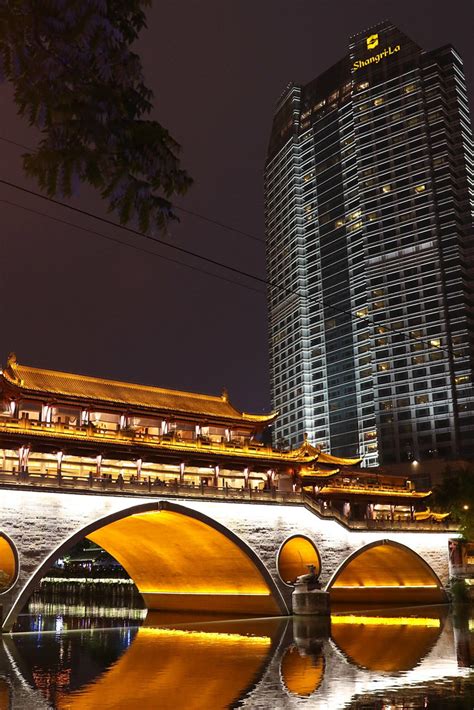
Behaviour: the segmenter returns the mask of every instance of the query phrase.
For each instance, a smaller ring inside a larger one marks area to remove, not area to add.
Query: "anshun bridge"
[[[450,574],[449,539],[458,536],[444,515],[432,513],[427,503],[430,491],[419,491],[403,478],[384,475],[381,469],[364,469],[359,459],[339,459],[304,440],[299,448],[284,452],[262,445],[258,435],[277,415],[251,415],[236,410],[225,392],[220,396],[201,395],[22,366],[12,353],[1,373],[0,451],[2,458],[0,513],[0,602],[3,607],[3,630],[10,630],[21,608],[55,561],[84,536],[101,546],[123,566],[136,585],[149,609],[203,611],[257,615],[285,615],[291,612],[292,581],[312,563],[320,572],[320,581],[336,603],[437,603],[445,601]]]

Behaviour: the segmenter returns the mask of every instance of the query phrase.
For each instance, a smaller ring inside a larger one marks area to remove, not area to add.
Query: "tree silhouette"
[[[146,25],[144,9],[151,0],[0,0],[0,77],[12,83],[19,114],[42,132],[37,148],[23,156],[24,169],[50,197],[72,195],[80,183],[87,183],[96,188],[122,223],[135,222],[143,232],[153,227],[164,228],[170,219],[177,219],[169,198],[187,191],[192,181],[180,164],[178,156],[180,147],[159,122],[146,118],[152,108],[152,93],[144,82],[141,60],[130,48]]]

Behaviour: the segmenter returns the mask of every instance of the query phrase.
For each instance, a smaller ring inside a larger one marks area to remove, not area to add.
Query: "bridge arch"
[[[429,564],[417,553],[407,546],[389,539],[384,539],[367,544],[350,555],[333,574],[327,586],[332,602],[369,603],[446,603],[447,597],[441,581]]]
[[[61,543],[38,567],[19,593],[4,621],[3,630],[10,630],[17,615],[29,598],[41,579],[57,559],[67,552],[71,547],[85,537],[99,544],[121,564],[135,583],[149,609],[273,615],[288,615],[288,608],[269,572],[254,550],[231,530],[209,517],[189,507],[166,501],[139,504],[100,518],[76,531]]]
[[[0,595],[4,594],[10,590],[18,579],[19,573],[19,558],[17,549],[10,537],[3,532],[0,532]]]

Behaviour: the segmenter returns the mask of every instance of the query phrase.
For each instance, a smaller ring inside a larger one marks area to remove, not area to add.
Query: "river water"
[[[229,619],[149,613],[145,610],[32,602],[27,613],[20,617],[15,633],[3,636],[0,657],[0,708],[7,710],[40,710],[51,708],[74,710],[111,710],[255,708],[327,708],[402,709],[433,708],[474,708],[474,618],[472,608],[420,607],[332,613],[331,621],[301,618],[267,619]]]

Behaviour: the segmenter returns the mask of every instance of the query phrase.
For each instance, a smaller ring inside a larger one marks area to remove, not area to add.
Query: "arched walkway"
[[[212,613],[235,613],[261,615],[279,615],[288,613],[284,600],[266,568],[252,549],[231,531],[210,518],[187,507],[166,501],[138,505],[102,518],[83,528],[67,539],[51,554],[28,580],[5,619],[3,630],[10,630],[18,614],[39,582],[55,561],[82,538],[87,537],[104,548],[124,567],[137,586],[148,608],[161,610],[204,611]]]
[[[446,594],[438,577],[429,565],[414,551],[402,544],[389,540],[382,540],[367,545],[350,555],[334,574],[327,586],[332,602],[371,603],[445,603],[447,599]]]

